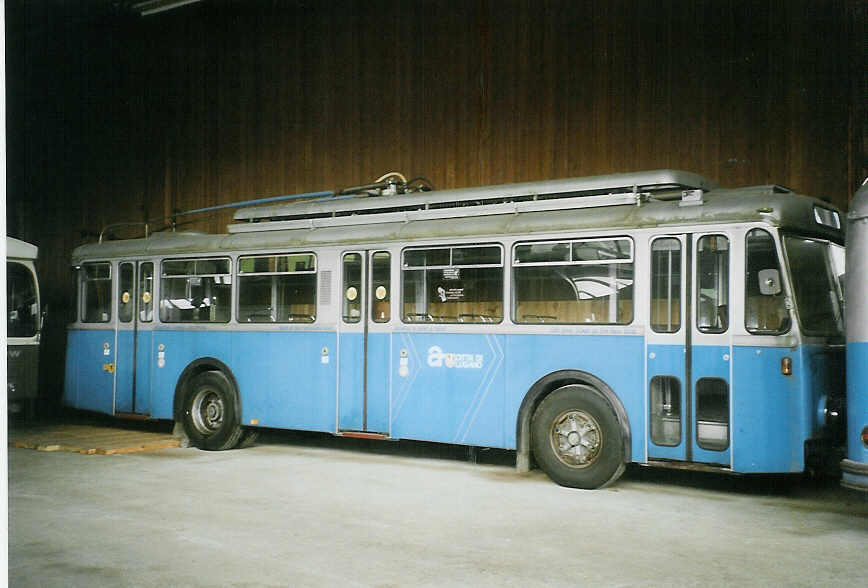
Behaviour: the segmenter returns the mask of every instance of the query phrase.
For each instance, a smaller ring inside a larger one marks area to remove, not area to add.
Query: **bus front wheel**
[[[557,389],[544,399],[534,413],[531,425],[531,445],[534,457],[540,466],[553,481],[564,486],[588,489],[604,487],[618,479],[624,470],[623,443],[617,416],[603,396],[590,386],[571,384]]]
[[[183,407],[183,427],[192,444],[201,449],[212,450],[222,450],[229,449],[237,445],[242,435],[242,430],[237,413],[233,387],[224,374],[218,371],[206,371],[195,376],[187,387]]]

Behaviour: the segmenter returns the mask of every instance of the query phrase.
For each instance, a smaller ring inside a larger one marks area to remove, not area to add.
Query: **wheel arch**
[[[241,403],[239,385],[232,371],[224,362],[212,357],[204,357],[192,361],[181,373],[176,384],[173,403],[173,417],[176,422],[180,422],[184,408],[184,396],[188,383],[199,374],[208,371],[219,371],[226,377],[232,387],[234,402],[234,407],[240,422],[241,416]]]
[[[623,404],[611,388],[602,380],[584,371],[567,369],[553,372],[544,376],[535,382],[526,394],[519,409],[516,427],[516,467],[519,472],[526,472],[530,470],[530,458],[531,420],[537,407],[543,399],[556,389],[569,384],[581,384],[589,386],[598,391],[606,400],[617,417],[621,428],[624,452],[624,462],[629,463],[632,459],[632,437],[630,424]]]

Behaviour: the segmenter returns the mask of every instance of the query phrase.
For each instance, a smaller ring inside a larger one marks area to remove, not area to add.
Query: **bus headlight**
[[[816,411],[815,415],[817,424],[821,427],[823,427],[829,424],[829,418],[827,404],[827,396],[823,393],[819,398],[816,407]]]

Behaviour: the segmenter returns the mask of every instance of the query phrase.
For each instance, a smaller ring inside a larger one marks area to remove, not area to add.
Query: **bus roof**
[[[37,259],[38,253],[38,247],[34,245],[18,239],[8,236],[6,238],[6,258],[27,259],[33,260]]]
[[[381,215],[388,212],[445,210],[498,204],[534,201],[552,201],[548,208],[566,208],[566,200],[584,201],[591,196],[610,196],[645,193],[650,194],[666,191],[699,189],[704,191],[717,187],[714,183],[699,175],[689,172],[663,169],[653,171],[486,186],[386,196],[371,196],[366,193],[334,196],[244,208],[237,211],[233,218],[238,221],[268,221],[284,219],[303,220],[313,218],[355,216],[358,224],[366,224],[363,219],[372,214]],[[229,229],[238,229],[238,225]]]
[[[629,194],[575,196],[583,180],[579,179],[456,190],[399,196],[359,198],[351,200],[403,203],[414,206],[436,194],[441,202],[459,202],[463,196],[471,202],[483,202],[482,206],[462,206],[460,214],[445,217],[435,209],[416,209],[409,211],[382,210],[382,203],[361,221],[355,217],[315,216],[303,219],[285,212],[311,209],[309,204],[268,207],[277,219],[250,223],[250,212],[240,211],[235,216],[248,221],[231,225],[227,234],[179,233],[156,233],[145,239],[134,239],[82,245],[73,252],[73,264],[85,259],[131,256],[168,255],[339,245],[356,245],[452,238],[486,239],[509,235],[526,235],[574,231],[611,230],[657,227],[684,227],[720,224],[760,222],[795,232],[843,243],[844,228],[821,223],[817,210],[827,211],[837,220],[842,216],[836,207],[814,198],[795,194],[779,186],[759,186],[736,189],[719,189],[708,183],[695,188],[678,183],[665,190]],[[527,191],[543,185],[549,187],[561,186],[568,193],[569,206],[536,209],[536,200],[514,204],[504,202],[485,207],[484,200]],[[574,204],[583,198],[587,199],[585,207]],[[635,184],[628,189],[642,188]]]

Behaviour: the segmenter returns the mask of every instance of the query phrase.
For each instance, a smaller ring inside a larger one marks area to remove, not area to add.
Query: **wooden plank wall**
[[[58,308],[68,307],[72,292],[67,260],[72,247],[95,236],[107,223],[168,216],[170,212],[259,197],[336,188],[367,182],[390,170],[427,177],[440,188],[673,167],[702,173],[727,186],[777,182],[806,193],[825,195],[842,207],[864,175],[866,8],[860,0],[633,1],[619,0],[384,0],[317,2],[209,0],[143,19],[118,11],[96,18],[60,19],[42,3],[7,1],[9,150],[7,212],[8,232],[41,246],[45,297]],[[229,217],[225,214],[201,218],[187,228],[221,231]]]

